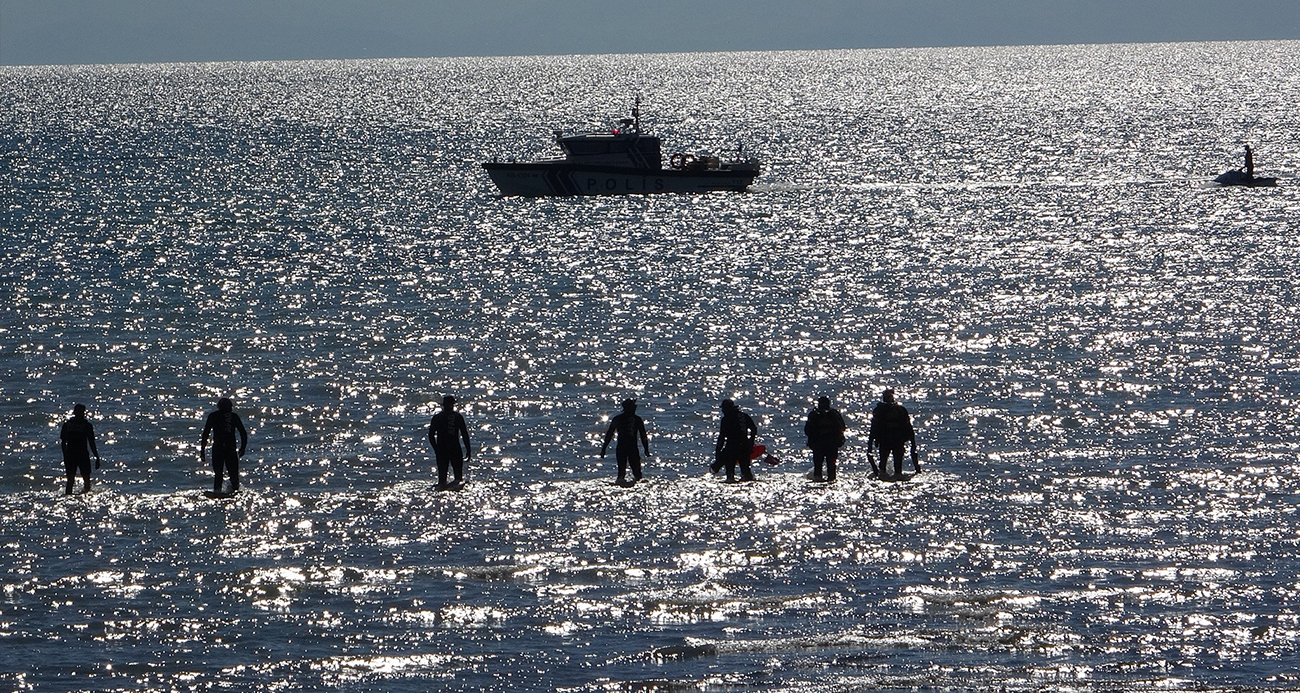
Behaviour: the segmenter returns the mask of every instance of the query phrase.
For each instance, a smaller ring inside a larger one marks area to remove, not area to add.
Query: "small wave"
[[[902,648],[923,647],[930,643],[928,639],[913,635],[868,635],[856,629],[834,633],[818,635],[775,638],[724,640],[710,640],[687,637],[683,643],[653,650],[650,655],[656,660],[688,660],[737,653],[781,653],[842,648],[851,648],[857,650],[890,651]]]

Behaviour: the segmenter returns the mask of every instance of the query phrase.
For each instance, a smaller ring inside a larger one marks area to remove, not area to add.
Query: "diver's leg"
[[[435,452],[438,481],[437,488],[445,488],[447,485],[447,478],[450,462],[447,454],[440,452]]]
[[[223,477],[225,465],[224,456],[220,453],[214,450],[212,455],[212,459],[211,463],[214,475],[213,491],[218,494],[222,492]]]
[[[902,478],[904,467],[904,446],[900,443],[893,448],[893,452],[892,454],[894,467],[893,474],[893,478]]]

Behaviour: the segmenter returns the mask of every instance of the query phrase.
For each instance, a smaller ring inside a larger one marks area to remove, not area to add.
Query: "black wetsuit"
[[[814,479],[836,480],[838,452],[844,443],[845,422],[837,409],[817,409],[810,410],[804,429],[809,447],[813,452],[814,470]],[[823,478],[823,467],[826,473]]]
[[[607,445],[610,438],[617,433],[617,441],[615,451],[618,469],[618,480],[623,481],[630,466],[634,479],[638,481],[642,479],[641,459],[638,444],[638,438],[648,454],[648,437],[643,419],[638,415],[626,411],[614,416],[607,431],[605,440]]]
[[[214,493],[222,493],[223,473],[229,476],[232,491],[237,491],[240,485],[239,474],[239,460],[247,443],[247,431],[239,416],[232,411],[222,411],[218,410],[210,413],[206,421],[203,436],[205,442],[210,436],[213,441],[211,463],[214,475]],[[237,433],[239,438],[238,445],[236,441]]]
[[[712,467],[715,472],[725,467],[727,481],[735,481],[735,469],[738,464],[741,469],[741,481],[752,481],[754,477],[751,468],[751,460],[757,429],[751,417],[737,408],[723,414],[721,421],[718,442],[716,447],[717,459]]]
[[[465,458],[465,454],[460,444],[462,438],[467,451],[470,447],[467,426],[463,416],[457,412],[444,408],[432,417],[428,430],[428,439],[434,450],[440,487],[446,487],[449,468],[454,474],[455,483],[462,483]]]
[[[92,423],[84,417],[75,416],[66,421],[61,428],[60,437],[62,446],[66,477],[65,494],[71,495],[78,472],[84,478],[84,491],[89,491],[91,484],[91,451],[95,449],[95,438]]]
[[[879,473],[882,479],[891,480],[899,478],[902,473],[905,447],[908,442],[915,444],[915,432],[910,420],[909,414],[903,406],[895,402],[879,402],[873,411],[869,438],[879,446]],[[891,455],[895,466],[891,469],[889,462]]]

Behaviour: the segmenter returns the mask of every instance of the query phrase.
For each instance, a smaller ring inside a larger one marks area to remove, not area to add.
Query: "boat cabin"
[[[638,169],[658,170],[662,168],[661,139],[651,135],[643,135],[634,130],[609,133],[584,134],[565,137],[556,134],[556,141],[565,153],[568,162],[583,165],[628,167]]]

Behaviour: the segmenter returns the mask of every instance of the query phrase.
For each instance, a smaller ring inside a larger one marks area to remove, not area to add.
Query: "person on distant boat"
[[[454,483],[457,487],[463,483],[464,464],[470,459],[472,449],[467,427],[464,417],[453,409],[457,401],[454,396],[448,395],[443,398],[441,410],[432,417],[428,429],[428,439],[435,452],[438,479],[437,490],[443,490],[449,488],[447,477],[449,469],[454,473]],[[460,448],[463,440],[464,449]]]
[[[208,439],[212,439],[212,453],[211,464],[214,475],[213,493],[218,494],[222,493],[223,475],[229,475],[232,493],[239,490],[239,460],[244,456],[248,438],[247,430],[238,414],[233,411],[233,402],[228,398],[220,398],[216,411],[210,413],[207,418],[201,440],[200,460],[206,464],[206,454]],[[240,441],[236,446],[236,433]]]
[[[829,397],[823,396],[818,399],[817,407],[809,412],[804,428],[808,446],[813,451],[814,472],[813,481],[832,481],[836,480],[838,453],[845,441],[846,424],[840,412],[832,408]]]
[[[874,444],[879,447],[879,465],[876,470],[881,480],[892,481],[903,479],[903,458],[905,443],[911,443],[911,461],[916,472],[920,472],[919,460],[916,452],[915,433],[909,414],[906,409],[895,401],[895,393],[893,389],[886,389],[882,395],[882,400],[873,410],[868,441],[868,449]],[[890,461],[892,455],[892,466]]]
[[[637,405],[635,399],[627,399],[622,402],[623,412],[613,417],[607,430],[602,444],[601,453],[602,458],[606,456],[609,443],[617,434],[616,455],[618,469],[617,482],[625,485],[627,472],[630,466],[633,484],[643,478],[642,474],[641,459],[637,445],[638,437],[647,458],[649,454],[648,437],[644,421],[641,417],[635,414]]]
[[[711,468],[715,474],[723,467],[726,471],[726,479],[728,483],[736,482],[735,469],[738,464],[741,470],[741,481],[754,481],[751,466],[751,461],[757,429],[753,419],[745,413],[730,399],[724,399],[721,404],[721,417],[719,434],[715,450],[716,460]]]
[[[1253,180],[1254,178],[1254,164],[1253,151],[1249,144],[1245,144],[1245,167],[1244,169],[1248,179]]]
[[[60,445],[66,473],[65,495],[72,495],[76,477],[79,472],[83,479],[83,492],[89,492],[91,487],[91,467],[90,458],[93,453],[95,470],[100,468],[100,457],[97,450],[93,426],[86,416],[86,405],[78,403],[74,405],[73,416],[63,424],[60,433]]]

